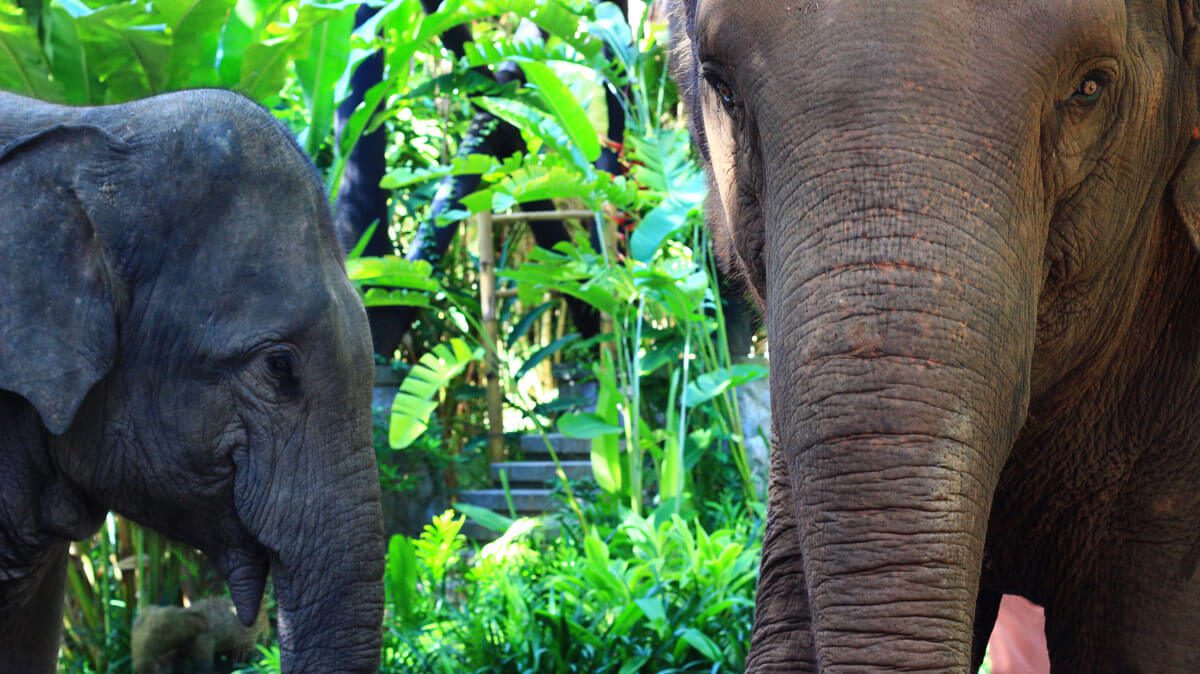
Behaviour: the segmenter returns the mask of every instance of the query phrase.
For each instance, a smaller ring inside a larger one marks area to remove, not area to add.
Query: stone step
[[[547,437],[561,460],[574,459],[590,456],[591,446],[591,440],[568,437],[560,433],[548,433]],[[527,459],[534,460],[547,460],[549,455],[541,435],[535,434],[521,436],[520,443],[521,449]]]
[[[552,495],[551,489],[528,489],[518,488],[509,490],[514,507],[518,514],[539,514],[556,509],[559,503]],[[458,500],[465,503],[486,508],[505,515],[509,513],[508,506],[503,489],[482,489],[478,490],[466,490],[458,493]]]
[[[558,481],[555,465],[552,461],[521,461],[491,464],[491,479],[498,485],[500,484],[500,471],[504,471],[510,485],[527,485],[544,486]],[[567,478],[574,481],[589,480],[593,477],[589,460],[561,460],[560,464]]]

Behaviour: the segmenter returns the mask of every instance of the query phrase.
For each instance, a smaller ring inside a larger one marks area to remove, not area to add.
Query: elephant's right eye
[[[707,83],[718,96],[727,112],[733,114],[741,104],[740,98],[722,74],[719,67],[710,63],[704,63],[701,68],[701,73]]]

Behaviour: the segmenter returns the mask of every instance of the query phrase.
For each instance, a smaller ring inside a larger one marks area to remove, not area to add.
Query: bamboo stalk
[[[550,345],[553,341],[553,312],[548,311],[541,316],[538,321],[539,338],[542,345]],[[543,392],[555,387],[552,368],[553,362],[553,357],[542,361],[538,366],[538,376]],[[543,297],[543,301],[549,301],[550,297],[548,293]]]
[[[568,308],[565,300],[560,297],[556,311],[552,311],[556,317],[554,339],[560,339],[564,337],[566,333],[566,324],[568,313]],[[553,357],[555,363],[562,363],[562,353],[560,351],[555,353]]]
[[[499,366],[497,348],[499,333],[497,305],[495,246],[493,232],[493,213],[484,211],[478,215],[478,253],[480,264],[480,291],[482,318],[485,330],[485,381],[488,412],[488,453],[490,462],[497,463],[504,461],[504,436],[502,412],[502,395],[498,370]]]

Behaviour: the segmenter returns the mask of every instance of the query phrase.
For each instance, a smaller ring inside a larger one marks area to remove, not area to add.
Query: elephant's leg
[[[28,605],[15,611],[0,624],[0,674],[50,674],[56,670],[61,634],[67,555],[64,543],[56,549],[49,558],[38,588]]]
[[[977,600],[974,625],[974,639],[972,651],[972,663],[970,671],[974,672],[979,670],[985,656],[989,640],[997,618],[1003,593],[990,591],[981,587]]]
[[[768,519],[765,535],[757,596],[753,643],[746,664],[746,673],[789,672],[816,672],[808,597],[791,486],[782,453],[773,446],[771,454]]]

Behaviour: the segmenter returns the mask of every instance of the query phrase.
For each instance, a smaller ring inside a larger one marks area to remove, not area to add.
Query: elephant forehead
[[[319,248],[300,240],[280,249],[256,248],[223,249],[219,246],[205,246],[178,253],[167,270],[155,279],[151,292],[134,292],[135,315],[145,316],[138,323],[137,333],[154,336],[163,343],[188,343],[197,351],[242,349],[241,341],[260,342],[264,337],[288,338],[313,327],[326,324],[335,310],[337,287],[347,284],[335,261],[324,260]],[[139,301],[145,304],[139,313],[136,308]]]
[[[1126,7],[1122,0],[1031,0],[997,3],[992,0],[920,0],[900,3],[871,0],[799,0],[785,3],[774,0],[700,0],[685,8],[701,45],[716,43],[757,51],[764,42],[779,42],[793,49],[806,51],[819,47],[822,59],[849,51],[857,45],[908,43],[928,51],[987,50],[1009,44],[1030,52],[1093,49],[1115,54],[1125,33]],[[755,40],[738,39],[749,33],[760,37]]]

